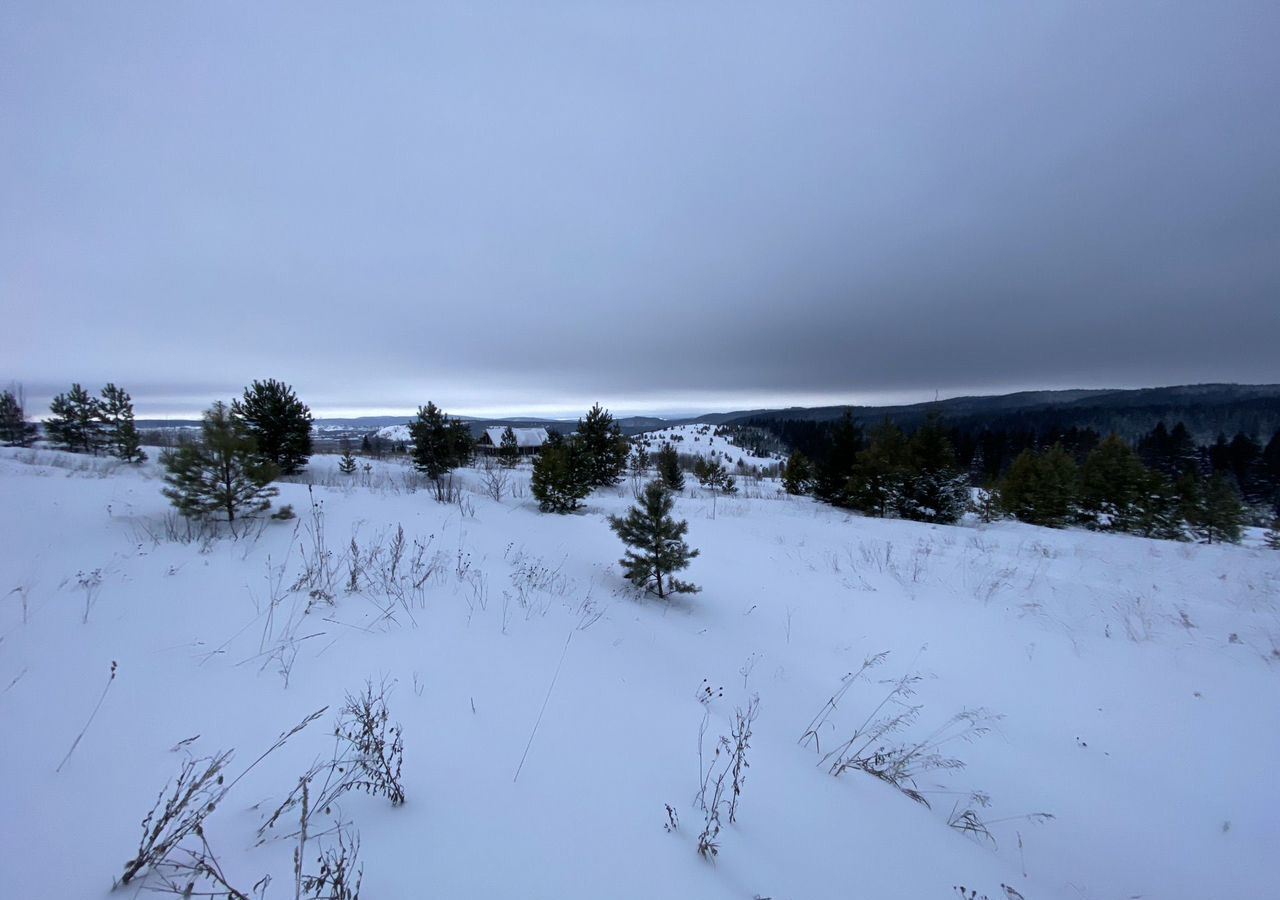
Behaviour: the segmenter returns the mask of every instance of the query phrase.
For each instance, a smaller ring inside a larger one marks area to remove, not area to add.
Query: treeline
[[[909,435],[888,419],[866,432],[848,416],[838,422],[784,421],[776,423],[776,433],[796,447],[784,470],[784,487],[792,494],[811,493],[820,500],[868,514],[938,522],[955,522],[971,507],[987,520],[1002,516],[1053,527],[1071,525],[1171,539],[1237,542],[1246,523],[1271,524],[1274,535],[1280,515],[1280,430],[1264,446],[1247,434],[1219,438],[1210,446],[1197,446],[1181,422],[1169,429],[1162,422],[1132,445],[1114,434],[1103,438],[1091,429],[1050,429],[1045,432],[985,430],[976,434],[946,424],[935,414]]]
[[[1199,444],[1211,444],[1219,433],[1267,436],[1280,429],[1280,395],[1275,386],[1204,385],[1089,393],[1077,399],[1053,399],[1053,393],[961,398],[934,403],[883,408],[845,407],[759,412],[731,419],[727,424],[774,428],[781,422],[803,420],[832,425],[847,412],[866,430],[887,416],[908,432],[917,427],[933,412],[941,412],[950,427],[974,435],[983,431],[1006,432],[1092,431],[1104,436],[1114,433],[1134,444],[1160,422],[1181,423]]]
[[[141,450],[138,430],[135,426],[132,401],[128,392],[110,382],[102,389],[101,396],[95,397],[76,382],[67,392],[57,395],[50,404],[50,416],[44,422],[45,437],[58,448],[74,452],[113,456],[128,462],[142,462],[147,455]],[[7,446],[30,446],[37,437],[37,426],[27,421],[21,388],[0,391],[0,441]]]

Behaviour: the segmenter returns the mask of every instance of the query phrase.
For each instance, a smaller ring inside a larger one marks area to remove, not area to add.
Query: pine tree
[[[638,478],[643,478],[648,472],[653,463],[651,456],[646,447],[637,443],[630,458],[629,467],[632,476]]]
[[[903,476],[898,508],[903,518],[943,524],[952,524],[959,521],[968,507],[970,496],[968,477],[956,466],[955,451],[937,413],[931,413],[925,423],[917,429],[908,442],[906,472]]]
[[[611,414],[597,403],[578,423],[577,436],[583,456],[586,481],[592,488],[611,485],[620,481],[626,469],[629,445]]]
[[[277,465],[259,455],[255,438],[246,423],[219,401],[203,414],[202,444],[186,446],[164,454],[161,459],[166,470],[164,494],[183,515],[189,517],[207,517],[223,514],[230,523],[248,513],[265,511],[278,490],[270,483],[280,474]]]
[[[299,400],[291,387],[272,378],[265,381],[255,381],[245,389],[242,400],[232,402],[232,414],[241,419],[255,438],[261,455],[275,464],[285,476],[295,474],[305,466],[312,452],[312,418],[309,408]]]
[[[98,406],[98,417],[105,445],[114,456],[127,462],[140,463],[147,458],[140,445],[140,437],[134,421],[133,405],[129,393],[109,382],[103,389],[102,398]]]
[[[657,453],[655,459],[655,465],[658,476],[668,490],[677,493],[684,490],[684,476],[677,451],[671,443],[664,443]]]
[[[1161,472],[1145,468],[1134,509],[1134,517],[1129,530],[1146,537],[1169,540],[1186,540],[1186,530],[1177,490],[1167,477]]]
[[[864,444],[862,431],[854,422],[850,413],[846,412],[840,422],[833,430],[831,443],[826,454],[817,465],[813,490],[814,496],[820,500],[839,506],[850,506],[848,486],[857,466],[858,458]]]
[[[54,443],[71,452],[98,453],[102,446],[99,410],[99,401],[82,388],[80,384],[74,383],[70,391],[56,396],[50,404],[50,415],[45,424],[46,433]]]
[[[804,454],[798,451],[794,451],[789,456],[782,472],[783,489],[790,495],[804,495],[810,493],[813,489],[814,473],[812,465]]]
[[[342,454],[339,460],[338,468],[341,473],[347,475],[351,475],[355,473],[357,469],[357,461],[353,454],[349,440],[344,439],[341,444]]]
[[[454,436],[444,412],[431,401],[424,407],[419,407],[417,419],[409,424],[408,430],[414,445],[412,456],[415,468],[437,483],[454,467]]]
[[[519,449],[516,436],[511,426],[507,426],[503,431],[497,453],[500,464],[508,469],[517,465],[519,458]]]
[[[36,434],[36,425],[27,422],[20,389],[0,392],[0,445],[26,447],[34,441]]]
[[[1028,523],[1052,527],[1062,527],[1070,521],[1075,509],[1078,474],[1075,462],[1061,445],[1056,444],[1042,454],[1030,449],[1025,450],[1016,458],[999,486],[1000,507],[1008,514]]]
[[[1224,542],[1238,543],[1241,539],[1244,522],[1244,511],[1239,492],[1233,476],[1224,472],[1218,472],[1212,475],[1200,493],[1199,501],[1192,510],[1188,520],[1195,534],[1206,543]]]
[[[1090,526],[1100,530],[1132,532],[1138,530],[1150,482],[1147,470],[1131,447],[1113,433],[1089,453],[1080,471],[1080,504],[1081,518]]]
[[[686,521],[676,521],[671,515],[674,499],[661,481],[653,481],[646,486],[637,506],[631,508],[625,517],[609,516],[609,525],[628,548],[621,562],[626,577],[639,588],[653,591],[662,599],[669,593],[691,593],[700,590],[696,586],[673,577],[672,573],[685,569],[700,551],[689,548],[684,539],[689,526]]]
[[[534,462],[531,483],[531,491],[543,512],[568,513],[580,507],[582,500],[592,492],[584,473],[583,457],[575,441],[567,441],[558,446],[546,446]]]
[[[470,426],[458,418],[452,418],[449,423],[450,447],[452,455],[451,460],[453,468],[460,468],[469,466],[473,463],[475,454],[475,439],[472,434]]]
[[[848,480],[845,491],[849,505],[867,514],[885,517],[890,511],[899,511],[906,477],[909,470],[908,446],[905,436],[890,419],[886,418],[871,433],[867,447],[859,453],[852,476]]]

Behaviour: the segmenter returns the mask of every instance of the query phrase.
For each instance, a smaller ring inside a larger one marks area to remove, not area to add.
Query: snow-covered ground
[[[755,456],[730,441],[724,436],[716,434],[716,426],[707,424],[685,424],[642,433],[635,440],[644,442],[651,453],[656,452],[664,443],[671,443],[680,454],[721,460],[732,474],[739,461],[745,466],[763,469],[778,464],[779,460],[774,458]]]
[[[1280,553],[1251,547],[1189,545],[1015,525],[944,527],[852,517],[802,498],[682,496],[675,505],[701,555],[684,574],[704,591],[668,602],[637,597],[618,573],[621,547],[603,519],[630,504],[630,484],[594,494],[580,515],[541,515],[528,495],[526,468],[499,502],[484,494],[481,472],[463,472],[460,502],[438,504],[398,462],[342,477],[332,456],[312,459],[313,484],[282,484],[280,498],[300,514],[240,537],[188,541],[163,497],[155,463],[136,469],[48,451],[0,450],[0,898],[103,898],[138,844],[141,820],[186,757],[235,748],[230,775],[248,770],[204,827],[230,881],[245,890],[271,873],[267,898],[292,896],[292,840],[256,845],[255,830],[311,763],[331,751],[334,711],[369,679],[390,685],[390,715],[403,724],[405,806],[351,792],[340,810],[360,831],[366,898],[901,898],[947,900],[961,884],[993,899],[1271,898],[1280,882],[1280,702]],[[937,748],[966,766],[922,772],[915,784],[931,809],[860,770],[834,777],[818,760],[866,722],[899,711],[881,704],[889,680],[915,674],[916,721],[881,743],[921,741],[957,713],[982,711],[991,733]],[[714,864],[697,855],[699,781],[734,713],[757,694],[760,701],[735,825],[725,821]],[[349,593],[351,544],[386,561],[399,526],[407,541],[393,597],[370,564]],[[822,716],[828,700],[867,657],[889,654]],[[948,817],[972,807],[992,840],[948,827]],[[251,768],[281,733],[324,706],[322,717]],[[679,829],[667,831],[666,803],[679,815]]]

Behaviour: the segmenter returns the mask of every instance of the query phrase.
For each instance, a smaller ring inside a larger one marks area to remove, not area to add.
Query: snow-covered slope
[[[685,424],[642,433],[636,436],[635,441],[644,443],[651,452],[655,452],[665,443],[671,443],[679,453],[707,458],[719,458],[732,473],[740,460],[744,466],[764,468],[778,464],[778,459],[753,455],[732,443],[724,436],[716,434],[716,426],[705,424]]]
[[[597,492],[581,515],[542,516],[528,497],[525,467],[499,502],[483,493],[480,472],[463,472],[460,503],[437,504],[408,466],[375,462],[371,471],[342,477],[329,456],[312,460],[317,485],[283,484],[277,503],[291,503],[301,517],[222,539],[191,539],[169,510],[153,463],[139,470],[52,452],[0,451],[0,813],[0,897],[102,898],[138,846],[141,819],[186,758],[235,748],[228,781],[244,773],[203,829],[229,880],[244,891],[270,873],[269,897],[292,897],[292,839],[257,844],[256,829],[313,762],[331,752],[334,711],[368,680],[389,685],[391,718],[403,724],[405,806],[353,791],[334,809],[360,829],[365,897],[598,898],[954,898],[956,884],[1005,900],[1004,883],[1027,899],[1272,897],[1277,878],[1280,721],[1280,553],[1251,548],[1185,545],[1015,525],[952,528],[857,518],[797,497],[677,499],[699,556],[685,575],[704,590],[668,603],[637,597],[618,573],[621,547],[603,519],[632,502],[627,489]],[[860,769],[834,777],[820,759],[868,723],[896,713],[884,681],[909,677],[916,718],[878,745],[920,742],[963,710],[993,730],[937,747],[966,766],[918,773],[915,786],[929,808]],[[760,697],[735,824],[724,817],[714,864],[694,850],[705,820],[695,799],[720,737],[752,696]],[[886,650],[882,663],[829,706],[847,674]],[[323,706],[326,713],[254,766],[278,736]],[[947,826],[968,808],[992,839]],[[396,577],[387,573],[400,526],[405,544]],[[349,593],[353,539],[363,561]],[[669,803],[680,825],[667,832]]]
[[[406,442],[410,440],[409,427],[407,423],[398,425],[384,426],[376,431],[376,436],[395,442]]]

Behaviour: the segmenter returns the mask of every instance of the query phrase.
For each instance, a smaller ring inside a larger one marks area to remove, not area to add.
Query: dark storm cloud
[[[619,408],[738,406],[1053,386],[1137,385],[1205,380],[1277,381],[1280,304],[1280,10],[1269,4],[642,4],[624,3],[490,4],[469,2],[412,6],[140,3],[9,6],[0,20],[0,278],[7,323],[4,378],[23,378],[33,396],[77,380],[129,385],[144,412],[190,411],[256,377],[285,377],[317,408],[410,407],[431,397],[451,408],[572,410],[597,397]]]

